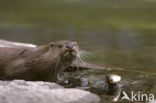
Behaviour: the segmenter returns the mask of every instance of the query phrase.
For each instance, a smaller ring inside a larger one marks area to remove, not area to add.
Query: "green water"
[[[45,44],[51,41],[63,40],[66,39],[70,40],[77,41],[81,49],[88,51],[93,53],[93,57],[88,58],[87,61],[99,64],[106,65],[121,67],[125,69],[132,70],[136,70],[156,73],[156,10],[156,0],[0,0],[0,38],[10,40],[16,41],[33,43],[38,45]],[[132,78],[134,77],[133,73],[120,72],[119,74],[125,78],[128,76],[129,79],[138,80],[141,78]],[[150,76],[144,80],[154,79],[155,82],[156,78],[152,76]]]

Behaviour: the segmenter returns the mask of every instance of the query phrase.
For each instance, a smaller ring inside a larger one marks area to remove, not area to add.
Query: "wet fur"
[[[57,54],[57,50],[54,48],[49,48],[49,45],[44,45],[46,46],[41,46],[33,48],[22,48],[18,49],[12,48],[8,48],[0,47],[0,79],[3,80],[7,80],[20,79],[32,81],[56,81],[57,73],[64,70],[65,69],[72,63],[73,59],[64,60],[60,57]],[[53,51],[54,52],[49,52],[49,50]],[[55,50],[50,50],[53,49]]]

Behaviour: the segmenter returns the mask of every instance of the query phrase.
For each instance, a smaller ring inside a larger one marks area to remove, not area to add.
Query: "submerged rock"
[[[87,91],[82,90],[78,89],[66,89],[61,86],[54,83],[42,82],[29,82],[21,80],[15,80],[13,81],[0,81],[0,102],[3,103],[98,103],[100,99],[99,98],[98,96]]]

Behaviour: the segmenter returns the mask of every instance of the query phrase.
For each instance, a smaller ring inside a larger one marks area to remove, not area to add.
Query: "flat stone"
[[[37,81],[39,82],[33,82],[21,80],[15,80],[13,81],[0,81],[0,102],[3,103],[98,103],[100,99],[99,98],[98,96],[87,91],[72,88],[70,89],[63,88],[63,87],[55,83],[43,82]]]

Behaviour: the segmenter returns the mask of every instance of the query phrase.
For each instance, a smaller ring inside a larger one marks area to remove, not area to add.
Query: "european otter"
[[[79,48],[76,42],[68,41],[59,41],[57,42],[52,42],[47,45],[34,47],[32,48],[8,48],[0,47],[0,79],[5,80],[21,79],[25,80],[36,81],[51,81],[55,82],[56,80],[57,73],[62,71],[68,67],[77,57],[78,56]]]

